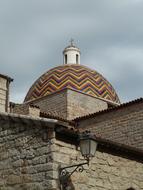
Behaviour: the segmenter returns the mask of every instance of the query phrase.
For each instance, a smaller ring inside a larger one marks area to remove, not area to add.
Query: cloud
[[[86,1],[78,0],[68,1],[64,0],[58,1],[60,0],[27,0],[23,1],[17,0],[0,0],[0,53],[0,72],[9,75],[15,79],[11,88],[12,90],[11,101],[21,102],[32,83],[43,73],[47,70],[55,66],[62,64],[62,51],[67,44],[70,38],[74,38],[82,53],[81,56],[81,63],[93,68],[97,70],[105,76],[113,85],[117,91],[122,101],[127,101],[142,96],[143,92],[141,87],[143,80],[142,73],[143,75],[143,54],[143,27],[142,23],[143,11],[143,1],[139,0],[128,0],[122,1],[108,0],[103,0],[99,1],[95,0]]]
[[[143,65],[142,63],[143,59],[142,48],[136,48],[110,47],[111,48],[107,47],[108,48],[100,49],[97,51],[95,56],[93,52],[87,56],[85,60],[85,64],[88,66],[89,65],[94,69],[96,68],[97,72],[98,71],[109,80],[112,85],[114,86],[122,101],[127,101],[142,96],[141,86],[142,86],[143,79],[142,74],[143,76]]]

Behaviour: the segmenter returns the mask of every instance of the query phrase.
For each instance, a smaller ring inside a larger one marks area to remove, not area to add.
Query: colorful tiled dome
[[[120,103],[119,99],[114,89],[110,83],[101,75],[97,72],[86,67],[78,64],[66,64],[68,65],[64,65],[56,67],[48,71],[39,78],[32,86],[26,96],[24,101],[26,102],[32,100],[36,99],[66,88],[72,89],[92,96],[102,98],[116,103]]]

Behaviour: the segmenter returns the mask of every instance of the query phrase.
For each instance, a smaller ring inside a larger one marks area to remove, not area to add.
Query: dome
[[[115,103],[120,103],[118,96],[115,91],[111,84],[100,74],[94,70],[92,70],[82,65],[76,64],[66,64],[54,68],[48,71],[41,76],[32,86],[28,92],[25,98],[24,102],[30,101],[51,94],[60,90],[67,89],[65,88],[75,90],[94,97],[98,97]]]

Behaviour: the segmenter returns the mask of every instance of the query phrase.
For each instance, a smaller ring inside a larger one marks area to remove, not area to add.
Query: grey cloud
[[[75,38],[77,44],[80,48],[82,53],[81,57],[82,63],[97,70],[105,76],[115,87],[120,96],[123,101],[127,101],[143,95],[143,91],[140,86],[143,81],[142,73],[143,75],[143,57],[142,53],[143,49],[143,27],[142,23],[143,13],[143,1],[139,0],[128,0],[122,1],[108,0],[92,0],[88,1],[76,0],[70,1],[64,0],[58,1],[60,0],[23,0],[1,0],[0,5],[0,72],[13,76],[15,80],[12,86],[12,101],[22,101],[31,84],[44,72],[52,67],[62,64],[62,51],[71,37]],[[136,90],[132,90],[132,88],[136,83]]]

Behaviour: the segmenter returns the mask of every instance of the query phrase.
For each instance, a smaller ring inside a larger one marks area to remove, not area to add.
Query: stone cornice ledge
[[[21,123],[38,126],[46,126],[52,128],[56,125],[54,124],[58,124],[59,121],[55,119],[53,119],[43,118],[30,116],[18,114],[8,113],[0,112],[0,120],[2,120]]]

